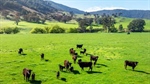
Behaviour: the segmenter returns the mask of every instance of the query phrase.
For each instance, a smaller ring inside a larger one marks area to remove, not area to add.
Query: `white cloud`
[[[101,8],[103,7],[94,6],[96,7],[92,7],[85,10],[86,12],[90,12],[103,10],[108,10],[121,9],[125,9],[127,8],[119,7],[107,7]]]

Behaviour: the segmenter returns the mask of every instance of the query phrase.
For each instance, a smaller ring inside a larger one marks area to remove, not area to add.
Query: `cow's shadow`
[[[23,56],[26,56],[28,54],[25,53],[23,53],[19,55]]]
[[[107,65],[103,64],[98,64],[94,65],[98,68],[99,68],[103,66],[104,67],[109,67]]]
[[[86,53],[86,56],[91,56],[93,54]]]
[[[50,62],[50,60],[49,59],[45,59],[45,62]]]
[[[133,71],[146,74],[150,74],[149,72],[147,72],[139,70],[131,70]]]
[[[69,73],[71,72],[68,70],[64,70],[60,72]]]
[[[73,70],[73,72],[72,70],[73,74],[79,74],[81,73],[77,70]]]
[[[61,78],[62,81],[67,82],[66,78]]]
[[[42,84],[42,81],[40,80],[32,80],[31,79],[30,84]]]
[[[82,56],[78,55],[77,56],[78,58],[82,58]]]
[[[99,73],[103,73],[102,72],[98,71],[85,71],[89,74]]]

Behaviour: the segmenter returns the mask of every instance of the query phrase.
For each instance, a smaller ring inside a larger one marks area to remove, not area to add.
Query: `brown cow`
[[[127,68],[127,66],[131,66],[134,71],[134,69],[137,65],[139,63],[135,61],[131,61],[125,60],[125,64],[124,65],[126,70]]]
[[[94,60],[92,61],[94,61],[94,65],[95,65],[98,59],[98,56],[95,56],[91,55],[90,57],[90,61]]]
[[[74,49],[72,47],[69,51],[71,55],[72,55],[76,54]]]
[[[26,81],[29,81],[31,73],[32,70],[25,68],[23,69],[24,81],[26,78]]]
[[[68,60],[64,60],[64,65],[67,71],[69,68],[70,67],[71,67],[72,62],[71,64]]]
[[[77,57],[77,55],[73,55],[72,58],[74,61],[74,63],[76,63]]]
[[[82,60],[80,58],[78,61],[79,66],[82,68],[83,71],[84,67],[89,67],[89,70],[93,71],[92,70],[92,62],[82,62]]]

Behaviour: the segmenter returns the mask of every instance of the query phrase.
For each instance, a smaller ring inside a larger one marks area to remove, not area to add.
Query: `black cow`
[[[84,67],[89,67],[89,70],[93,71],[92,70],[92,62],[82,62],[82,60],[80,58],[78,61],[79,66],[83,69],[81,70],[84,70]]]
[[[127,66],[131,66],[134,71],[134,69],[137,65],[139,63],[135,61],[131,61],[125,60],[125,64],[124,65],[126,70],[127,68]]]
[[[25,68],[23,69],[24,81],[26,78],[26,81],[29,81],[32,70]]]
[[[62,71],[64,71],[62,70],[66,67],[59,64],[59,70]]]
[[[71,66],[69,70],[72,72],[73,72],[74,68],[72,67]]]
[[[64,65],[67,71],[69,68],[70,67],[71,67],[72,62],[71,64],[68,60],[64,60]]]
[[[56,74],[57,79],[60,77],[60,73],[59,70]]]
[[[21,47],[20,49],[19,47],[18,54],[22,54],[23,53],[23,49]]]
[[[91,55],[90,57],[90,61],[94,60],[92,61],[94,61],[94,65],[95,65],[98,59],[98,56],[95,56]]]
[[[44,59],[44,53],[41,54],[41,59]]]
[[[83,51],[80,51],[80,54],[82,54],[86,53],[86,50],[85,47]]]
[[[75,65],[77,59],[77,55],[73,55],[72,58],[74,62]]]
[[[32,81],[36,80],[35,79],[35,73],[32,73],[31,78],[32,76]]]
[[[78,44],[77,43],[76,48],[82,48],[83,44]]]

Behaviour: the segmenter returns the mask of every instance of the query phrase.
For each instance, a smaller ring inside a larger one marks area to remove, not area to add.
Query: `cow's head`
[[[79,59],[78,62],[79,63],[83,60],[81,59]]]
[[[139,62],[135,62],[135,67],[138,63]]]

